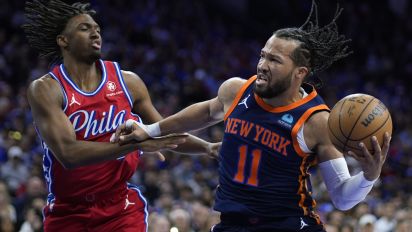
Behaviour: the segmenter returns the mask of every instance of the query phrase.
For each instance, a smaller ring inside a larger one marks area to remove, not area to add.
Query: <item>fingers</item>
[[[359,162],[365,162],[365,157],[359,155],[352,151],[348,151],[346,154],[349,156],[350,156]]]
[[[165,156],[160,152],[155,152],[159,160],[163,162],[165,161]]]
[[[165,157],[161,152],[157,151],[155,152],[143,152],[144,155],[155,155],[157,159],[161,161],[162,162],[166,161],[165,160]]]
[[[122,132],[126,130],[126,124],[120,124],[122,125],[118,126],[114,134],[113,133],[110,139],[111,144],[112,143],[116,143],[119,142],[119,138],[122,133]]]
[[[128,119],[125,123],[125,128],[129,130],[131,130],[135,129],[136,121],[132,119]]]
[[[379,143],[376,137],[377,136],[372,136],[371,138],[371,142],[374,150],[374,154],[382,154],[381,153],[381,148]],[[377,156],[379,155],[375,155]],[[375,156],[374,158],[376,158]]]
[[[122,143],[126,143],[131,141],[135,139],[135,134],[133,133],[131,133],[127,135],[120,135],[118,141]]]
[[[388,154],[390,145],[391,137],[388,132],[385,132],[384,137],[384,141],[382,149],[382,157],[383,163],[386,159],[387,155]]]

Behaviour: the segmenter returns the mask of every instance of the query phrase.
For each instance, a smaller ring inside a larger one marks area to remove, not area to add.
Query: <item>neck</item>
[[[262,98],[263,101],[267,104],[273,107],[280,107],[288,105],[293,103],[302,99],[303,97],[302,93],[300,91],[300,86],[291,86],[290,88],[281,94],[275,97],[271,98]]]
[[[77,60],[70,56],[66,56],[68,57],[64,57],[63,62],[65,68],[70,77],[80,89],[87,92],[91,92],[95,90],[99,84],[101,80],[101,73],[100,69],[96,68],[95,62],[91,63],[88,63]]]

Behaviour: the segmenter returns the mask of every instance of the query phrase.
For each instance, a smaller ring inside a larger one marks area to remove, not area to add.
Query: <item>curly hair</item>
[[[22,27],[25,33],[31,47],[32,47],[38,51],[41,57],[49,57],[54,62],[63,58],[59,47],[56,41],[56,37],[62,33],[70,19],[75,16],[82,14],[88,14],[93,17],[96,13],[94,10],[89,10],[90,4],[77,2],[71,5],[70,5],[58,0],[35,0],[31,2],[26,2],[25,13],[27,21]]]
[[[286,28],[277,30],[272,34],[279,38],[295,40],[300,42],[300,45],[292,52],[291,57],[295,64],[299,66],[305,66],[309,68],[309,77],[326,69],[336,61],[345,57],[346,57],[352,53],[347,45],[352,40],[346,39],[344,35],[339,34],[336,22],[337,19],[343,10],[338,4],[334,17],[330,23],[322,27],[319,26],[318,21],[317,3],[313,0],[310,13],[304,24],[298,28]]]

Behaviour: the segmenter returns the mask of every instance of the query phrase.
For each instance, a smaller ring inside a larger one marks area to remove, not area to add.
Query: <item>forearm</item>
[[[209,149],[208,150],[209,143],[206,141],[195,136],[191,135],[187,138],[187,139],[185,143],[179,145],[178,148],[174,149],[173,150],[173,151],[186,154],[207,154]]]
[[[221,120],[213,118],[210,110],[209,101],[205,101],[200,103],[194,104],[171,116],[159,122],[160,129],[161,135],[164,135],[172,133],[188,132],[188,131],[200,129],[208,127],[219,122]]]
[[[339,158],[320,163],[319,165],[321,173],[327,188],[330,196],[334,204],[338,209],[343,210],[347,210],[351,208],[363,200],[371,190],[375,181],[370,181],[366,180],[362,172],[361,172],[354,176],[350,175],[346,162],[344,158]]]
[[[113,160],[129,153],[133,151],[138,149],[137,144],[138,143],[121,145],[104,142],[98,142],[80,141],[76,140],[68,143],[63,146],[60,150],[56,156],[62,164],[67,168],[73,168],[81,166],[94,164],[109,160]]]

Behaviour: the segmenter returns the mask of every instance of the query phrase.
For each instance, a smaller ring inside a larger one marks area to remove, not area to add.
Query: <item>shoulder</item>
[[[121,70],[122,75],[124,79],[125,83],[126,86],[133,99],[133,102],[138,101],[144,99],[148,97],[148,91],[146,86],[143,80],[135,73],[134,72]]]
[[[27,95],[30,101],[39,101],[47,99],[51,101],[57,101],[62,100],[62,93],[61,88],[58,82],[52,78],[49,74],[47,74],[31,82],[27,90]]]
[[[233,77],[223,82],[219,88],[218,93],[218,99],[224,103],[231,103],[235,98],[237,94],[245,84],[246,84],[247,80],[237,77]]]
[[[310,116],[310,118],[305,122],[304,133],[305,141],[310,149],[312,150],[316,150],[318,146],[322,144],[323,143],[328,143],[329,139],[328,134],[328,127],[327,125],[329,116],[329,112],[327,111],[319,111]]]
[[[129,71],[121,70],[122,75],[124,78],[124,80],[128,86],[129,88],[129,85],[132,85],[140,82],[143,83],[143,81],[136,73]]]

